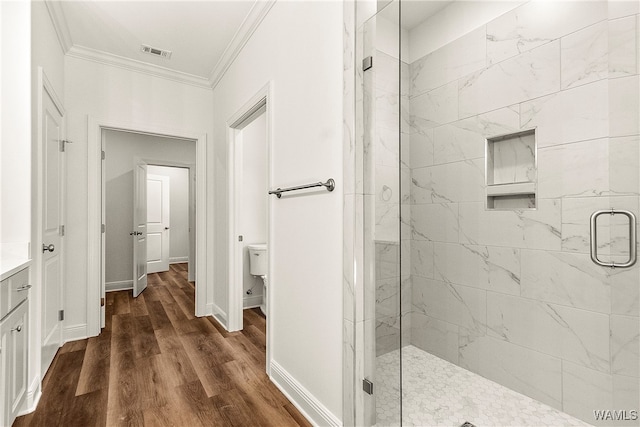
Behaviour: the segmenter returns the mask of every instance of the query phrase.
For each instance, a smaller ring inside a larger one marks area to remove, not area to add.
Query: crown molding
[[[59,42],[59,44],[64,55],[72,48],[73,44],[69,29],[59,1],[44,0],[48,12]]]
[[[73,57],[113,66],[204,88],[212,89],[217,85],[277,0],[257,0],[254,4],[215,66],[208,79],[204,77],[178,71],[148,63],[123,57],[105,52],[81,46],[74,45],[60,2],[52,0],[44,0],[59,42],[63,54]]]
[[[210,87],[215,88],[235,59],[251,37],[277,0],[257,0],[224,52],[212,71],[209,79]]]
[[[211,89],[210,81],[206,78],[191,74],[174,70],[167,68],[144,62],[123,57],[105,52],[81,46],[72,46],[67,53],[68,56],[91,61],[112,66],[146,74],[170,80],[203,88]]]

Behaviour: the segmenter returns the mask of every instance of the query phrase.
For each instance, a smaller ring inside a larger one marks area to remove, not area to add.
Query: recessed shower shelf
[[[487,196],[495,197],[498,196],[530,195],[535,195],[535,182],[521,182],[519,183],[501,184],[487,185]]]
[[[532,209],[536,207],[536,152],[535,129],[532,129],[494,137],[486,139],[486,186],[487,208],[492,210],[513,209]]]

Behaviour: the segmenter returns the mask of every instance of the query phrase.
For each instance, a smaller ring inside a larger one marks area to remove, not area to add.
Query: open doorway
[[[257,314],[266,317],[267,344],[266,348],[267,372],[269,372],[271,326],[270,317],[270,287],[273,282],[270,272],[271,259],[269,238],[270,232],[270,201],[268,195],[271,175],[270,164],[270,111],[269,106],[270,90],[268,85],[251,100],[228,121],[229,131],[229,225],[229,330],[243,330],[243,311],[252,310]]]
[[[268,289],[267,258],[267,195],[266,128],[265,109],[261,108],[252,116],[242,129],[242,136],[236,140],[238,152],[241,152],[241,167],[236,172],[237,204],[239,221],[237,225],[238,235],[242,236],[241,248],[242,252],[242,279],[243,299],[242,306],[244,310],[258,308],[257,312],[266,317],[266,297]]]
[[[155,135],[115,130],[102,130],[102,142],[105,158],[103,171],[104,195],[104,287],[106,292],[133,289],[136,296],[144,286],[136,292],[136,284],[142,271],[146,284],[146,271],[151,265],[151,271],[157,273],[169,273],[171,262],[184,264],[177,270],[188,273],[188,281],[195,280],[195,182],[196,144],[192,141]],[[144,164],[144,178],[140,178],[138,169]],[[144,214],[136,215],[140,207],[144,203]],[[145,251],[136,251],[142,245]],[[140,226],[133,227],[136,222],[141,222]]]
[[[172,264],[186,264],[188,268],[190,250],[191,246],[190,221],[194,210],[190,200],[190,192],[189,167],[181,167],[149,164],[147,170],[147,273],[167,272]]]
[[[177,129],[141,122],[134,123],[118,120],[89,118],[87,130],[88,136],[87,159],[88,181],[87,203],[88,213],[87,229],[88,235],[87,258],[87,290],[86,294],[87,308],[87,334],[91,336],[99,335],[101,330],[105,325],[106,296],[105,289],[105,256],[106,248],[104,235],[106,234],[105,205],[106,191],[105,164],[107,155],[103,146],[104,131],[112,131],[173,139],[177,141],[194,143],[196,152],[195,168],[192,167],[191,192],[196,194],[191,199],[198,200],[191,229],[195,242],[195,246],[192,251],[194,268],[190,269],[195,281],[195,316],[204,316],[213,312],[213,304],[207,304],[207,284],[212,282],[206,279],[213,273],[207,265],[207,242],[211,242],[213,237],[211,228],[208,224],[207,217],[208,196],[206,181],[207,171],[213,169],[207,154],[207,134],[196,132],[191,129]]]

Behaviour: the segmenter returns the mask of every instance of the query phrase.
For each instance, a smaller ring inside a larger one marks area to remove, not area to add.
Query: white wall
[[[185,262],[189,255],[189,168],[158,166],[150,165],[147,173],[170,177],[170,251],[169,249],[170,262]],[[191,151],[195,154],[195,145]],[[193,163],[195,163],[195,156],[193,156]]]
[[[109,284],[115,282],[127,282],[133,280],[133,249],[132,238],[129,234],[133,226],[133,191],[134,183],[133,166],[135,157],[144,159],[163,160],[191,163],[195,162],[195,142],[117,131],[104,131],[104,149],[106,153],[105,167],[106,191],[106,231],[105,235],[106,249],[105,281],[109,290]],[[183,201],[186,212],[176,218],[177,222],[186,222],[186,242],[184,246],[188,257],[188,187]],[[173,179],[171,185],[171,196],[173,200]],[[172,228],[174,219],[172,210],[171,214]],[[188,186],[188,168],[187,173],[186,183]],[[172,240],[174,235],[172,230]]]
[[[88,169],[87,162],[87,124],[88,116],[105,120],[127,123],[138,123],[183,131],[188,130],[195,134],[211,134],[212,103],[210,90],[184,84],[66,55],[65,60],[65,100],[67,111],[67,135],[75,144],[68,149],[68,227],[66,268],[68,281],[65,289],[66,325],[79,328],[86,324],[87,267],[87,247],[88,243],[87,222]],[[207,276],[211,277],[212,273],[208,271]]]
[[[57,95],[62,99],[64,95],[64,54],[59,42],[48,11],[45,2],[32,2],[31,9],[32,35],[31,51],[32,65],[33,72],[32,77],[33,84],[37,84],[37,67],[42,66]],[[34,97],[33,108],[37,106]],[[32,87],[35,96],[35,87]]]
[[[1,119],[0,170],[0,203],[2,207],[0,215],[0,248],[19,247],[17,255],[27,257],[27,245],[30,239],[31,218],[30,213],[31,202],[30,191],[31,118],[30,99],[31,90],[30,85],[31,60],[30,55],[31,35],[30,2],[9,1],[2,3],[0,11],[1,27],[1,41],[0,115]]]
[[[270,198],[270,316],[272,362],[280,366],[335,418],[342,419],[342,202],[343,191],[342,170],[342,67],[343,3],[336,1],[318,2],[277,2],[214,90],[215,189],[217,236],[228,236],[227,121],[270,81],[273,85],[273,96],[267,107],[272,110],[270,187],[284,187],[333,178],[337,184],[335,192],[317,191],[310,195],[285,196],[281,199]],[[213,258],[216,268],[215,303],[226,310],[228,274],[227,240],[218,237]]]
[[[261,296],[263,292],[262,280],[250,275],[250,258],[247,246],[254,243],[266,243],[267,235],[267,163],[266,116],[264,113],[256,118],[243,129],[241,138],[243,167],[241,210],[239,214],[240,218],[240,232],[243,236],[245,245],[243,252],[243,285],[244,307],[253,306],[261,303]],[[252,296],[246,294],[247,290],[253,288]]]
[[[448,44],[462,36],[526,2],[521,0],[512,0],[510,1],[455,1],[445,8],[441,10],[425,21],[412,29],[409,34],[409,54],[407,62],[412,63],[416,60]]]

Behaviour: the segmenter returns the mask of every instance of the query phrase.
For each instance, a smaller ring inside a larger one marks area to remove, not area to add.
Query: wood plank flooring
[[[147,289],[134,300],[130,291],[109,292],[106,301],[106,326],[99,337],[68,343],[61,347],[43,381],[43,395],[35,412],[18,418],[13,426],[279,426],[311,426],[308,422],[270,381],[265,372],[265,348],[266,322],[259,310],[244,310],[244,331],[228,333],[211,318],[198,318],[194,316],[195,287],[187,279],[186,264],[173,264],[169,272],[149,274]]]

